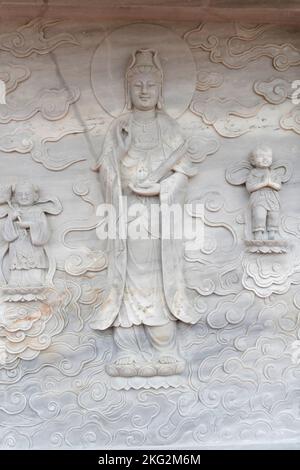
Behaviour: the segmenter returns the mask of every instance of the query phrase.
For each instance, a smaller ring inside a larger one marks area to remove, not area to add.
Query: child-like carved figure
[[[254,150],[250,158],[250,162],[253,166],[246,181],[246,187],[250,195],[250,199],[252,230],[255,239],[260,240],[267,239],[274,240],[278,234],[280,218],[280,204],[278,192],[280,191],[282,182],[281,175],[278,171],[272,169],[273,157],[271,147],[263,146]]]
[[[234,185],[238,185],[245,184],[247,190],[250,194],[250,213],[251,227],[247,231],[252,233],[252,239],[258,241],[279,240],[280,218],[281,208],[280,204],[279,193],[283,183],[287,182],[291,175],[291,166],[286,162],[279,162],[273,163],[273,158],[272,149],[267,146],[258,146],[252,153],[248,162],[242,162],[229,168],[226,172],[226,178],[228,182]]]
[[[14,296],[23,292],[24,296],[23,300],[33,300],[32,292],[43,288],[51,282],[55,267],[52,258],[50,264],[47,252],[47,245],[51,233],[46,214],[58,215],[62,209],[60,202],[57,198],[41,198],[39,188],[28,181],[22,181],[12,185],[0,187],[0,218],[4,220],[1,231],[2,238],[6,243],[0,255],[0,269],[3,285],[1,289],[13,296],[8,300],[15,300]],[[8,260],[4,264],[4,258]],[[28,298],[26,296],[28,292],[30,294]]]

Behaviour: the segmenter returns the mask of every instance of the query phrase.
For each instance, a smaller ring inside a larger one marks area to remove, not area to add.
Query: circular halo
[[[125,103],[125,73],[132,53],[137,49],[148,48],[157,50],[164,74],[164,88],[163,92],[164,108],[169,115],[176,119],[183,114],[190,104],[196,86],[196,70],[194,60],[190,50],[185,42],[171,30],[162,26],[151,24],[137,23],[118,28],[104,38],[96,50],[92,59],[91,72],[92,87],[97,100],[104,110],[113,117],[117,117],[124,111]]]

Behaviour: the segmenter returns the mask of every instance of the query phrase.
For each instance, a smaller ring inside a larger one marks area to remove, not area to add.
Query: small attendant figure
[[[47,219],[41,205],[37,204],[39,197],[39,189],[29,182],[25,181],[17,184],[12,189],[14,207],[9,200],[7,202],[11,209],[7,216],[3,226],[2,235],[5,241],[8,242],[8,254],[9,276],[7,282],[9,287],[20,288],[42,287],[45,282],[45,274],[48,267],[47,257],[45,252],[44,247],[48,241],[50,233],[48,226]]]
[[[252,153],[248,161],[243,161],[238,164],[234,164],[226,170],[226,180],[233,185],[240,185],[245,184],[246,188],[250,195],[249,208],[249,215],[245,217],[246,229],[246,238],[245,243],[250,247],[250,251],[263,253],[278,252],[286,252],[285,248],[287,241],[280,238],[279,233],[280,229],[281,209],[279,194],[283,184],[290,179],[292,172],[291,166],[288,162],[282,161],[273,162],[272,148],[265,146],[258,146]]]
[[[261,240],[265,239],[274,240],[278,235],[280,219],[280,202],[278,193],[281,189],[282,181],[280,172],[272,169],[273,158],[271,148],[266,146],[256,148],[250,158],[250,162],[253,167],[250,171],[246,181],[246,187],[250,195],[251,218],[253,235],[255,240]]]

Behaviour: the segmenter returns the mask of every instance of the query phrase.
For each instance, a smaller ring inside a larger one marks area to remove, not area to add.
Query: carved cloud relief
[[[96,448],[100,445],[111,447],[174,446],[202,446],[235,443],[294,443],[299,441],[299,364],[292,358],[300,339],[299,248],[298,157],[299,109],[292,106],[289,86],[300,63],[300,41],[288,41],[282,31],[272,26],[222,25],[222,35],[219,25],[192,25],[183,36],[194,57],[197,72],[194,95],[188,111],[177,119],[193,138],[189,149],[191,161],[201,169],[190,186],[189,201],[200,201],[204,206],[205,244],[198,252],[185,252],[186,281],[191,300],[200,318],[195,325],[179,325],[179,341],[189,366],[183,375],[183,381],[168,388],[150,386],[146,379],[139,390],[113,387],[104,367],[112,357],[113,345],[111,331],[97,332],[89,327],[96,309],[101,303],[106,281],[107,256],[101,250],[95,233],[97,226],[96,207],[102,199],[97,175],[89,169],[95,164],[94,146],[100,152],[105,129],[91,129],[87,123],[101,118],[108,128],[112,118],[97,104],[90,80],[91,57],[103,38],[101,28],[95,32],[95,25],[72,26],[72,34],[67,32],[69,23],[37,19],[0,35],[0,50],[9,60],[0,72],[10,94],[7,109],[0,108],[0,165],[4,183],[15,164],[16,175],[38,181],[45,192],[61,199],[63,211],[51,218],[51,234],[49,245],[57,263],[50,299],[50,310],[42,306],[43,302],[24,303],[18,310],[10,308],[3,316],[3,303],[0,303],[0,439],[2,448]],[[254,263],[246,263],[244,242],[245,212],[248,195],[244,187],[233,187],[224,177],[229,165],[242,162],[257,144],[257,140],[273,143],[277,159],[294,160],[294,169],[282,193],[282,231],[295,247],[289,254],[258,255],[250,253]],[[59,65],[66,74],[71,61],[63,61],[65,55],[74,53],[83,70],[71,69],[74,79],[68,88],[55,86],[45,89],[34,79],[43,59],[53,50],[60,58]],[[250,86],[243,97],[228,92],[232,78],[242,79],[249,72]],[[30,96],[34,98],[21,107],[22,87],[32,82]],[[266,109],[276,110],[274,121],[259,121]],[[77,105],[82,121],[68,120],[73,107]],[[34,118],[43,124],[43,133],[37,134],[31,125]],[[77,137],[86,142],[87,152],[76,151]],[[254,77],[251,66],[258,61],[267,67],[259,66]],[[274,262],[265,265],[263,261],[269,255]],[[164,59],[168,59],[168,43]]]

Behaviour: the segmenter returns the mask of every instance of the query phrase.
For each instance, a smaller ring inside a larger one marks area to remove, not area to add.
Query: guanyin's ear
[[[162,110],[163,108],[163,101],[162,90],[162,86],[160,86],[159,95],[157,104],[157,108],[158,110]]]
[[[130,81],[126,80],[125,98],[125,107],[127,110],[131,110],[132,109],[132,105],[131,101],[129,88],[130,88],[129,82]]]

